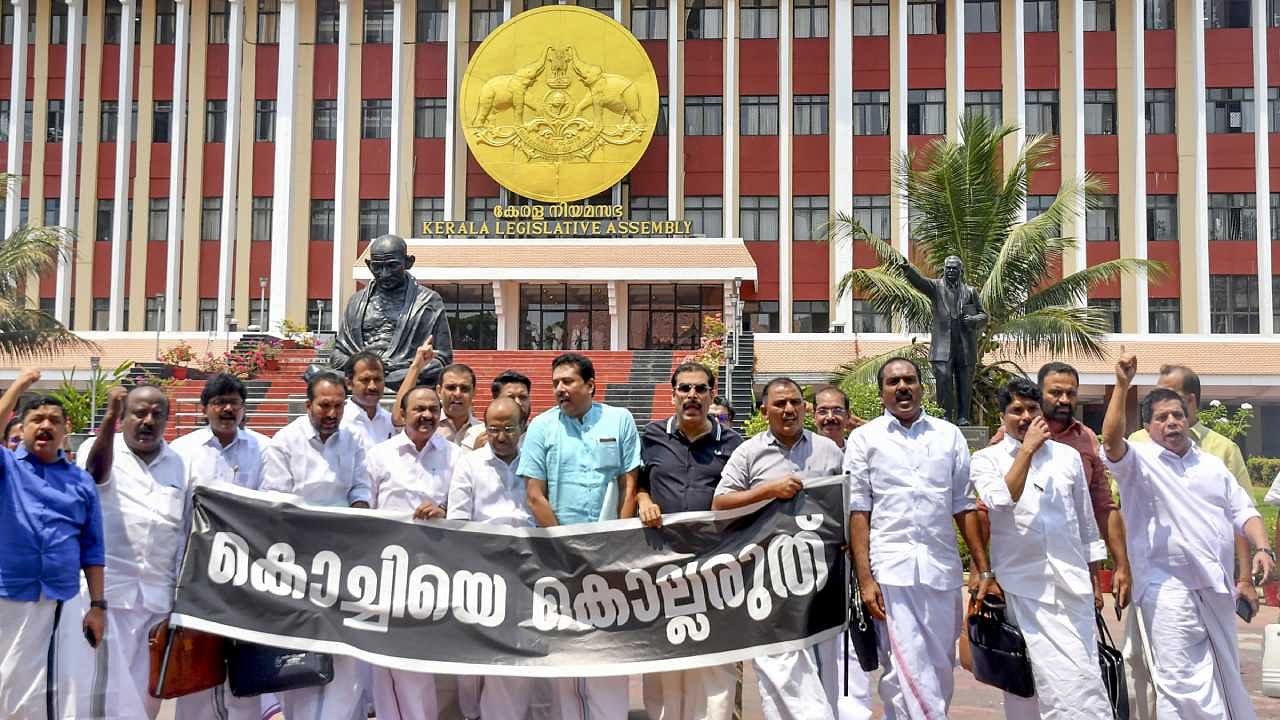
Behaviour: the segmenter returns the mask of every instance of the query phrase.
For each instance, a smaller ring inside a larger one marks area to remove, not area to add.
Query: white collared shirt
[[[238,430],[236,438],[225,447],[210,428],[202,427],[174,440],[169,447],[181,457],[187,465],[189,478],[194,485],[227,483],[255,490],[261,485],[263,443],[255,435],[243,429]]]
[[[321,506],[346,507],[357,501],[369,502],[371,497],[365,460],[366,451],[363,443],[351,429],[341,427],[323,443],[309,416],[304,414],[276,433],[264,451],[261,490],[284,492],[299,496],[304,503]]]
[[[97,485],[102,510],[106,556],[104,597],[111,607],[126,609],[143,608],[152,612],[168,612],[171,607],[181,548],[185,541],[188,488],[185,465],[181,457],[166,444],[149,464],[129,450],[122,434],[116,433],[113,442],[113,463],[106,482]],[[86,467],[91,443],[86,442],[77,457],[80,467]]]
[[[1173,577],[1190,589],[1206,589],[1223,594],[1234,594],[1234,537],[1249,519],[1260,516],[1251,499],[1222,461],[1193,445],[1182,457],[1153,442],[1126,442],[1126,454],[1116,463],[1105,457],[1107,465],[1117,479],[1126,528],[1127,546],[1132,570],[1135,600],[1139,600],[1147,586]]]
[[[923,414],[907,428],[888,412],[854,430],[845,443],[844,468],[850,475],[850,512],[870,512],[870,563],[877,582],[895,586],[911,586],[918,582],[941,591],[961,586],[962,572],[952,516],[976,508],[969,476],[970,451],[960,430],[950,422]]]
[[[449,489],[447,518],[491,523],[515,527],[533,527],[532,517],[528,509],[524,480],[514,472],[518,457],[509,464],[494,455],[491,446],[486,445],[470,453],[463,453]]]
[[[484,422],[471,415],[466,426],[463,430],[455,430],[452,425],[452,421],[447,418],[442,419],[439,423],[435,434],[439,435],[465,450],[475,450],[479,436],[485,432]]]
[[[420,452],[406,433],[402,432],[370,449],[367,459],[374,508],[401,511],[411,514],[426,500],[447,508],[450,485],[457,463],[464,452],[434,432]]]
[[[1016,595],[1054,604],[1058,592],[1088,597],[1093,591],[1087,563],[1107,558],[1107,552],[1096,524],[1080,453],[1070,446],[1049,440],[1033,454],[1022,494],[1017,501],[1013,500],[1005,478],[1022,446],[1021,442],[1006,434],[1000,444],[977,451],[971,459],[971,476],[973,484],[988,508],[991,528],[991,566],[1003,588]]]
[[[367,411],[349,397],[344,406],[343,416],[339,426],[351,429],[365,444],[366,450],[392,437],[395,433],[391,413],[378,404],[374,417],[370,418]]]

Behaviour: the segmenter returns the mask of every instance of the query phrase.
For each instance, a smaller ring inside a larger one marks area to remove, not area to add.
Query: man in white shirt
[[[1004,589],[1008,619],[1022,630],[1033,671],[1036,693],[1031,699],[1004,693],[1006,718],[1016,719],[1083,717],[1106,718],[1112,713],[1102,681],[1097,650],[1092,576],[1107,553],[1098,529],[1089,495],[1088,482],[1079,451],[1050,439],[1051,430],[1041,411],[1042,395],[1035,382],[1017,377],[998,392],[1004,438],[997,444],[978,451],[971,460],[971,480],[988,509],[991,535],[991,564]]]
[[[419,519],[444,518],[452,475],[463,452],[438,434],[441,404],[434,388],[416,387],[403,397],[405,422],[404,431],[369,450],[367,460],[374,508],[395,511]],[[440,712],[434,675],[382,667],[373,667],[373,699],[379,720],[435,720]]]
[[[207,379],[201,393],[200,403],[208,424],[175,440],[169,446],[186,464],[189,486],[226,484],[257,490],[261,483],[263,442],[240,426],[244,416],[247,393],[244,383],[232,374],[220,373]],[[225,683],[213,688],[177,698],[176,716],[182,720],[260,720],[264,709],[276,704],[274,695],[241,698],[233,696]]]
[[[155,386],[141,385],[127,392],[118,386],[111,391],[103,421],[90,449],[79,456],[81,463],[99,482],[97,486],[102,508],[106,549],[105,596],[107,603],[107,634],[97,653],[105,653],[105,717],[109,720],[136,720],[156,717],[161,701],[148,695],[149,667],[148,632],[170,613],[184,535],[188,491],[185,464],[163,441],[169,408],[168,399]],[[102,667],[102,656],[91,666]],[[70,667],[84,668],[84,663],[73,663]]]
[[[962,571],[952,521],[961,530],[982,578],[978,596],[1000,592],[988,565],[969,477],[970,452],[958,427],[922,412],[920,371],[912,360],[894,357],[881,366],[877,378],[886,412],[852,432],[846,444],[844,467],[850,474],[850,544],[861,594],[877,624],[881,661],[885,669],[878,688],[888,720],[946,716],[954,688],[955,645],[960,632]]]
[[[339,427],[347,395],[345,379],[333,371],[322,371],[312,376],[307,383],[307,413],[276,433],[264,451],[262,490],[294,494],[305,504],[322,506],[368,508],[371,497],[363,443],[350,428]],[[366,715],[360,701],[361,691],[357,661],[350,656],[337,655],[333,657],[334,679],[326,685],[281,692],[279,698],[286,717],[310,720],[348,720]]]
[[[805,406],[800,386],[791,378],[781,377],[770,381],[764,388],[762,404],[770,429],[745,441],[734,450],[725,465],[711,505],[713,510],[733,509],[765,500],[792,498],[803,488],[803,480],[841,474],[842,458],[838,447],[831,441],[804,428]],[[821,678],[824,661],[835,667],[835,640],[823,644],[826,648],[809,648],[756,658],[754,662],[764,715],[767,720],[833,720],[836,700],[833,686],[824,686]]]
[[[455,363],[446,367],[442,372],[437,390],[442,403],[445,416],[440,424],[439,431],[444,438],[467,450],[474,450],[477,445],[477,440],[484,431],[484,423],[472,415],[476,383],[474,371],[468,365]]]
[[[519,444],[523,428],[523,410],[514,399],[500,397],[489,404],[484,415],[488,443],[474,452],[463,454],[453,476],[447,503],[447,518],[482,522],[513,527],[531,527],[533,523],[527,505],[524,481],[514,471],[518,458]],[[511,676],[484,676],[479,697],[479,716],[485,720],[524,720],[529,710],[531,694],[536,682],[532,677]]]
[[[1200,449],[1192,439],[1186,401],[1174,390],[1158,387],[1150,391],[1140,404],[1140,418],[1152,442],[1128,442],[1124,438],[1128,391],[1137,370],[1137,358],[1125,353],[1115,366],[1116,381],[1103,424],[1105,459],[1119,486],[1133,576],[1133,600],[1140,614],[1139,626],[1151,651],[1151,678],[1156,690],[1156,714],[1161,718],[1250,720],[1257,717],[1241,678],[1235,619],[1234,552],[1236,535],[1241,535],[1252,544],[1251,565],[1254,576],[1265,582],[1274,570],[1275,560],[1259,514],[1223,461]]]
[[[385,385],[383,359],[375,353],[363,350],[352,357],[352,370],[349,382],[351,394],[344,408],[341,426],[350,428],[371,447],[391,437],[395,432],[392,420],[392,414],[381,406]]]

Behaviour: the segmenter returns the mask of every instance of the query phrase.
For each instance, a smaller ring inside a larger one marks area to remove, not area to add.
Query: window
[[[494,197],[468,197],[466,200],[466,220],[479,225],[486,222],[491,216],[491,207],[497,203],[498,198]]]
[[[317,0],[317,11],[316,44],[322,45],[329,44],[337,44],[339,37],[339,29],[340,21],[338,0]]]
[[[157,242],[167,240],[168,198],[150,198],[148,212],[148,241]]]
[[[829,331],[830,324],[829,319],[829,301],[794,301],[793,305],[792,318],[792,331],[799,333],[824,333]]]
[[[152,130],[153,134],[152,143],[169,143],[171,139],[173,110],[171,101],[155,101],[153,108],[153,123]]]
[[[1250,0],[1204,0],[1205,28],[1249,28],[1251,24],[1250,19]]]
[[[721,135],[723,126],[722,111],[722,98],[718,96],[685,96],[685,134],[691,136],[704,136]]]
[[[1059,94],[1057,90],[1027,90],[1026,95],[1026,133],[1034,135],[1040,134],[1049,135],[1057,135],[1059,131],[1059,113],[1058,100]]]
[[[1280,276],[1272,276],[1272,300],[1273,322],[1273,328],[1280,328]]]
[[[176,40],[176,5],[174,0],[157,0],[156,5],[155,27],[156,31],[155,42],[159,45],[173,45]],[[66,7],[65,3],[55,3],[55,12],[61,4],[63,15],[63,21],[65,24],[65,17]]]
[[[721,196],[687,196],[685,200],[685,220],[691,221],[691,229],[694,234],[712,237],[722,237],[723,204]]]
[[[446,111],[446,98],[416,98],[415,103],[415,138],[441,138],[445,137],[448,118]]]
[[[740,0],[739,17],[741,33],[740,37],[745,39],[766,38],[776,38],[778,34],[778,15],[779,9],[777,0]]]
[[[227,104],[225,100],[207,100],[206,105],[205,143],[220,143],[225,142],[226,134],[226,122]]]
[[[1280,227],[1277,223],[1280,218],[1280,193],[1270,193],[1269,200],[1270,238],[1273,241],[1280,240]]]
[[[1120,301],[1116,299],[1088,299],[1088,307],[1104,319],[1104,331],[1110,333],[1119,332],[1121,327],[1121,316]]]
[[[8,142],[9,112],[9,100],[0,100],[0,142]]]
[[[793,14],[794,37],[798,39],[803,38],[828,38],[828,0],[795,0]]]
[[[502,23],[503,7],[502,0],[472,0],[470,14],[470,39],[477,42],[482,40]]]
[[[827,236],[829,220],[829,206],[828,197],[824,195],[815,196],[794,196],[793,201],[793,221],[792,234],[794,239],[798,241],[816,241],[825,240]]]
[[[249,299],[248,320],[251,325],[256,325],[261,329],[265,328],[268,318],[269,297],[265,302],[258,297],[253,297]]]
[[[64,118],[64,101],[60,99],[51,99],[47,101],[47,117],[46,142],[51,143],[61,143],[63,127]]]
[[[703,331],[703,318],[710,314],[720,315],[723,311],[723,286],[714,284],[664,284],[629,284],[627,288],[629,321],[628,346],[632,350],[651,349],[694,349],[700,347]]]
[[[853,0],[853,36],[884,36],[888,34],[889,18],[889,11],[888,0]]]
[[[413,199],[412,222],[412,233],[426,235],[424,223],[431,221],[445,220],[444,203],[443,197],[417,197]]]
[[[492,283],[472,284],[433,283],[428,286],[441,295],[454,346],[459,349],[492,350],[497,346],[497,322]]]
[[[318,140],[335,140],[337,133],[337,109],[336,100],[328,99],[314,101],[313,118],[313,139]]]
[[[199,301],[199,309],[198,330],[205,332],[211,332],[217,327],[217,298],[201,298]]]
[[[888,241],[892,236],[890,217],[890,195],[856,195],[853,199],[853,219],[859,223],[863,229],[880,239]]]
[[[648,40],[665,39],[667,35],[667,0],[633,0],[631,7],[630,29],[637,39]]]
[[[46,227],[54,227],[59,225],[58,219],[60,206],[60,202],[59,198],[48,198],[44,200],[44,209],[42,225]],[[0,221],[0,225],[4,224]]]
[[[686,35],[687,39],[718,39],[723,37],[723,11],[722,0],[687,0]]]
[[[1026,201],[1026,209],[1028,221],[1034,219],[1048,210],[1051,206],[1055,199],[1055,195],[1028,195]],[[1054,228],[1054,234],[1060,234],[1062,228]]]
[[[1114,135],[1116,131],[1116,92],[1112,90],[1084,90],[1083,94],[1084,104],[1084,130],[1086,134],[1097,135]]]
[[[1210,333],[1259,333],[1259,313],[1257,275],[1210,275]]]
[[[312,199],[310,213],[310,225],[309,236],[310,240],[330,241],[334,240],[335,201],[326,199]]]
[[[1268,87],[1268,132],[1280,132],[1280,87]]]
[[[1174,0],[1144,0],[1145,4],[1144,20],[1146,30],[1166,30],[1173,29],[1175,16],[1174,5]]]
[[[1117,241],[1119,237],[1119,218],[1118,195],[1099,195],[1092,198],[1093,207],[1087,207],[1085,213],[1086,226],[1085,237],[1087,241]]]
[[[317,332],[333,328],[332,317],[332,305],[330,301],[323,299],[307,299],[307,329],[311,332]]]
[[[1267,0],[1265,23],[1267,27],[1280,27],[1280,4],[1275,0]]]
[[[793,99],[793,135],[828,135],[828,95],[795,95]]]
[[[1174,334],[1179,333],[1181,328],[1180,319],[1180,300],[1176,298],[1150,298],[1148,302],[1148,333]]]
[[[364,7],[364,42],[368,44],[385,43],[393,42],[394,23],[393,6],[391,0],[365,0]]]
[[[148,331],[155,331],[163,327],[165,318],[164,297],[153,297],[145,297],[144,329]]]
[[[257,43],[262,44],[278,44],[279,40],[280,18],[280,0],[258,0],[257,19]]]
[[[629,219],[636,221],[662,221],[668,218],[667,198],[663,196],[631,196],[630,201]]]
[[[528,284],[520,287],[521,349],[583,350],[608,348],[610,339],[610,320],[607,288],[602,284]]]
[[[96,331],[109,329],[109,298],[94,298],[92,304],[92,322],[91,329]],[[126,322],[125,327],[128,327]]]
[[[907,111],[908,135],[940,135],[945,133],[945,89],[908,90]]]
[[[104,37],[104,44],[120,44],[121,40],[121,28],[122,6],[120,0],[106,0],[105,6]]]
[[[254,241],[270,241],[272,237],[273,198],[269,196],[252,197],[251,212],[251,228],[250,239]]]
[[[669,115],[669,98],[666,96],[659,96],[659,105],[654,132],[655,136],[664,136],[668,135]]]
[[[1145,118],[1147,134],[1174,134],[1176,127],[1175,91],[1170,88],[1145,89]]]
[[[1024,0],[1024,32],[1053,32],[1058,30],[1058,5],[1057,0]]]
[[[208,43],[213,44],[226,44],[228,41],[230,21],[230,9],[228,0],[209,0],[209,12]]]
[[[220,239],[220,233],[222,198],[214,196],[202,198],[200,239],[206,241],[215,241]]]
[[[1208,193],[1208,240],[1253,241],[1256,236],[1256,206],[1254,193]]]
[[[853,314],[852,320],[853,324],[851,331],[855,333],[885,333],[890,332],[890,323],[888,315],[878,312],[869,300],[855,300],[851,301]]]
[[[854,112],[854,135],[889,135],[889,92],[884,90],[875,91],[857,91],[853,92]]]
[[[778,135],[778,96],[741,96],[740,101],[740,133],[745,136],[764,135]]]
[[[34,109],[32,100],[28,100],[24,102],[24,115],[23,126],[24,142],[30,143],[32,140],[32,136],[34,124]]]
[[[1083,31],[1115,31],[1115,9],[1114,0],[1083,0]]]
[[[775,241],[779,239],[778,216],[779,205],[777,196],[741,196],[739,206],[739,229],[742,239],[746,241]]]
[[[1253,115],[1253,95],[1252,88],[1205,88],[1206,106],[1207,133],[1231,133],[1252,132],[1254,128]]]
[[[998,127],[1002,122],[1002,95],[1000,90],[981,90],[977,91],[965,91],[965,113],[970,116],[981,115],[986,116],[993,126]]]
[[[1147,194],[1147,213],[1146,224],[1148,241],[1167,240],[1178,240],[1177,196],[1173,194]]]
[[[965,33],[995,33],[1000,31],[1000,13],[999,0],[965,0]]]
[[[908,0],[906,20],[908,34],[942,34],[945,29],[945,0]]]
[[[388,232],[389,224],[389,200],[360,200],[359,211],[358,240],[369,241]]]
[[[256,100],[255,105],[255,142],[275,142],[276,100]]]
[[[95,223],[95,241],[100,242],[109,242],[111,239],[113,212],[113,200],[109,199],[97,199]]]
[[[389,139],[391,134],[392,116],[391,101],[387,99],[370,99],[361,101],[361,139]]]
[[[780,320],[779,303],[775,301],[747,301],[742,304],[745,325],[750,330],[757,333],[768,332],[778,332],[780,327]]]
[[[100,118],[100,128],[99,141],[105,143],[113,143],[117,141],[118,125],[118,118],[119,110],[117,101],[104,101],[101,103]]]
[[[50,45],[62,45],[66,43],[68,6],[65,0],[53,0],[51,11]],[[8,7],[6,7],[3,22],[8,23],[12,22]],[[2,30],[5,34],[4,43],[12,42],[7,27]]]
[[[447,8],[447,0],[418,0],[417,7],[416,34],[417,42],[445,42],[447,38],[447,25],[448,21]]]
[[[565,4],[575,5],[582,8],[593,9],[606,15],[612,17],[613,5],[613,0],[565,0]]]

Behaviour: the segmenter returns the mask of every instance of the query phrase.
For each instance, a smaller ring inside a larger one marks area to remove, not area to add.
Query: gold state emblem
[[[484,170],[500,184],[521,195],[548,202],[571,201],[593,196],[620,181],[638,161],[651,140],[658,114],[658,85],[651,61],[635,38],[619,24],[597,11],[570,6],[550,6],[522,13],[490,34],[473,55],[462,82],[461,121],[469,147]]]

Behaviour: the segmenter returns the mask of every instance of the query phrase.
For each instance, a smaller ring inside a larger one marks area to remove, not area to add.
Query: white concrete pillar
[[[908,55],[907,0],[889,0],[890,21],[889,25],[890,129],[890,163],[896,162],[908,149],[907,107],[908,85]],[[897,187],[896,178],[891,180],[890,209],[890,221],[896,249],[905,256],[910,257],[910,233],[909,198]]]
[[[170,136],[169,196],[166,234],[167,240],[165,310],[165,331],[172,332],[179,330],[178,312],[181,289],[180,261],[182,249],[181,235],[183,220],[183,181],[187,119],[187,95],[190,22],[188,0],[178,0],[176,4],[176,23],[174,68]]]
[[[1267,336],[1274,333],[1272,278],[1272,254],[1270,204],[1269,118],[1267,44],[1267,0],[1253,0],[1253,81],[1255,124],[1255,181],[1257,226],[1256,231],[1260,333]]]
[[[1062,174],[1064,178],[1079,178],[1085,171],[1084,101],[1083,0],[1059,0],[1060,23],[1059,28],[1060,101],[1060,141]],[[1074,249],[1063,258],[1063,275],[1087,268],[1085,201],[1081,196],[1070,208],[1063,230],[1077,240]]]
[[[22,161],[24,149],[27,47],[27,16],[31,10],[26,0],[12,0],[15,28],[13,34],[11,61],[10,104],[6,166],[6,173],[13,175],[23,175]],[[21,181],[6,187],[4,225],[4,237],[9,237],[18,227],[21,198]]]
[[[336,126],[334,213],[334,236],[332,258],[332,299],[331,328],[335,333],[341,329],[343,308],[342,288],[345,274],[351,270],[343,267],[342,245],[349,240],[342,236],[347,224],[344,197],[344,186],[347,181],[347,105],[350,100],[350,89],[348,79],[348,68],[351,50],[351,8],[348,0],[338,0],[339,21],[338,26],[338,72],[336,102],[337,111]],[[456,0],[450,0],[450,18],[453,13]],[[449,192],[446,178],[446,198]]]
[[[126,330],[123,324],[126,250],[130,230],[128,222],[129,187],[132,150],[132,119],[134,48],[134,21],[136,0],[121,0],[118,107],[115,152],[114,179],[114,194],[112,218],[109,306],[109,331]],[[25,29],[15,29],[15,35],[20,32],[25,35]]]
[[[738,212],[738,177],[739,126],[738,37],[737,20],[738,0],[724,0],[723,75],[722,113],[723,121],[723,237],[736,237],[740,236]]]
[[[268,332],[290,316],[289,300],[294,286],[306,282],[305,275],[289,267],[290,243],[304,241],[301,233],[296,232],[293,208],[307,196],[304,189],[295,184],[295,161],[298,151],[296,139],[296,90],[298,43],[298,9],[296,0],[281,0],[279,21],[275,151],[270,253],[270,297],[268,303],[268,323],[261,331]]]
[[[465,8],[459,8],[459,0],[449,0],[447,22],[447,41],[445,83],[446,87],[446,114],[447,120],[444,142],[445,154],[444,181],[444,204],[446,217],[463,217],[465,212],[465,188],[460,176],[464,171],[465,154],[458,149],[458,130],[460,126],[457,116],[459,109],[459,86],[460,72],[458,55],[461,47],[468,41],[462,31],[466,28],[461,23]]]
[[[1121,255],[1146,260],[1148,255],[1146,213],[1147,195],[1145,108],[1145,36],[1143,3],[1132,3],[1117,7],[1117,116],[1119,136],[1119,204],[1121,219]],[[1124,311],[1123,324],[1125,331],[1146,334],[1149,330],[1149,290],[1147,273],[1140,271],[1121,280],[1122,307]]]
[[[244,19],[243,0],[229,0],[230,23],[228,33],[228,68],[222,198],[220,221],[220,242],[217,317],[216,321],[219,334],[228,331],[228,317],[232,311],[232,278],[235,262],[236,207],[238,170],[240,109],[241,102],[242,42]]]
[[[779,295],[780,331],[786,333],[792,330],[794,291],[793,266],[793,221],[792,209],[793,181],[792,176],[793,74],[792,32],[793,14],[790,0],[783,0],[779,3],[778,42],[778,61],[779,67],[778,90],[778,195],[779,215],[778,219]]]
[[[1026,141],[1026,101],[1024,23],[1024,8],[1021,0],[1001,0],[1001,36],[1002,56],[1001,61],[1003,90],[1002,117],[1004,125],[1012,124],[1016,129],[1006,140],[1004,147],[1004,164],[1006,171],[1011,167],[1017,152]],[[1020,211],[1020,221],[1025,222],[1027,215],[1025,205]]]
[[[76,220],[76,179],[79,142],[79,112],[81,73],[83,50],[81,42],[84,36],[83,0],[67,0],[66,66],[64,90],[64,104],[59,186],[59,226],[74,229]],[[59,255],[57,263],[54,311],[55,318],[66,326],[70,327],[70,295],[72,287],[72,249],[68,248],[66,252]]]
[[[852,82],[853,58],[852,4],[847,2],[836,2],[831,7],[829,89],[829,145],[830,151],[829,172],[830,192],[829,205],[833,217],[840,214],[852,217],[853,211],[853,86]],[[833,306],[831,325],[843,324],[847,332],[852,331],[852,292],[836,298],[836,289],[840,280],[853,269],[853,245],[851,237],[833,237],[831,241],[829,291]]]
[[[389,232],[397,233],[406,220],[407,210],[404,206],[401,190],[410,179],[405,176],[406,159],[412,156],[412,132],[401,137],[405,130],[402,109],[406,101],[405,90],[407,67],[403,57],[406,51],[404,40],[404,8],[402,0],[394,0],[393,7],[392,64],[392,92],[391,105],[392,111],[389,174],[390,183],[388,208]],[[407,101],[412,103],[412,92]]]
[[[1203,0],[1178,0],[1176,21],[1177,45],[1176,53],[1177,145],[1179,160],[1179,190],[1178,194],[1182,315],[1183,333],[1209,333],[1210,327],[1209,263],[1207,200],[1207,130],[1205,96],[1204,7]]]
[[[952,1],[945,4],[946,19],[947,83],[946,89],[947,137],[953,141],[960,141],[960,126],[965,110],[965,36],[964,2]]]
[[[682,6],[672,1],[668,4],[667,19],[667,88],[668,107],[667,128],[667,174],[668,180],[667,217],[672,218],[682,217],[683,199],[683,105],[684,93],[682,53],[684,30]]]

